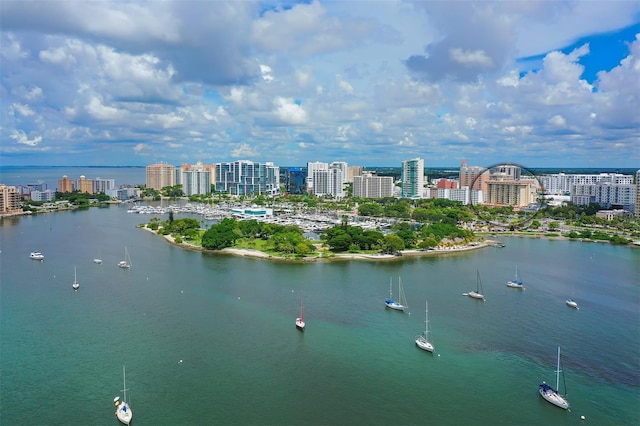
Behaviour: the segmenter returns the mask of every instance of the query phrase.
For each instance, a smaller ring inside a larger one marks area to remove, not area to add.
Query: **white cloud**
[[[10,138],[15,140],[19,144],[26,145],[30,147],[35,147],[39,145],[43,140],[42,136],[33,136],[30,140],[28,135],[22,130],[15,130],[11,132]]]
[[[31,116],[35,114],[35,112],[28,105],[17,103],[13,103],[9,108],[10,115],[11,114],[19,114],[25,117]]]
[[[494,65],[492,59],[487,55],[485,51],[478,49],[472,51],[459,48],[453,48],[449,50],[449,56],[452,61],[457,62],[465,66],[478,66],[488,68]]]
[[[278,97],[274,101],[275,110],[274,113],[281,123],[289,125],[296,125],[305,124],[309,119],[306,111],[299,105],[293,101],[295,100]]]
[[[250,145],[246,143],[240,143],[237,147],[231,150],[231,157],[236,158],[247,158],[254,157],[259,154],[256,149]]]

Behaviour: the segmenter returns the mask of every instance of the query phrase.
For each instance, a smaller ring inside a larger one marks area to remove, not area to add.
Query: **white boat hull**
[[[129,425],[131,421],[132,417],[132,412],[130,408],[126,402],[121,402],[118,406],[116,410],[116,415],[119,421],[125,425]]]
[[[511,288],[513,288],[524,289],[524,285],[516,282],[510,281],[508,283],[507,281],[507,286]]]
[[[545,400],[554,405],[565,410],[569,408],[569,404],[567,400],[562,396],[555,391],[550,387],[546,387],[540,384],[539,389],[539,393]]]
[[[34,252],[29,255],[30,259],[35,260],[44,260],[44,255],[41,255],[43,254],[36,252]]]
[[[300,318],[297,318],[296,321],[296,328],[302,331],[304,331],[306,325],[304,321]]]
[[[403,311],[407,308],[401,304],[394,302],[385,302],[386,307],[390,308],[391,309]]]
[[[429,352],[433,352],[434,351],[434,347],[431,343],[426,340],[424,336],[417,336],[415,340],[417,346],[421,349]]]
[[[477,299],[484,300],[484,296],[481,294],[474,291],[470,291],[472,292],[467,293],[468,296],[472,298]]]
[[[567,300],[566,303],[568,306],[573,308],[578,309],[578,303],[572,300]]]

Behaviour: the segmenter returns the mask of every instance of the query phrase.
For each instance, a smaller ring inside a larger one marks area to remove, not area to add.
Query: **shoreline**
[[[493,240],[485,240],[472,245],[457,246],[437,249],[423,250],[413,249],[400,251],[401,255],[385,254],[341,253],[323,256],[321,250],[318,256],[301,258],[292,258],[272,255],[259,250],[234,248],[226,248],[219,250],[209,250],[184,242],[180,243],[176,243],[174,238],[170,235],[161,235],[155,230],[150,229],[143,223],[139,228],[163,237],[168,242],[173,245],[189,250],[198,251],[205,253],[234,255],[239,256],[256,258],[277,261],[306,263],[310,262],[325,261],[352,260],[363,260],[384,261],[401,260],[408,257],[426,257],[460,253],[495,246],[497,242]]]

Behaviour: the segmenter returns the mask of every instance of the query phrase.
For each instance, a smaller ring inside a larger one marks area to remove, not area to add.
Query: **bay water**
[[[534,425],[631,425],[640,423],[640,249],[604,244],[529,238],[504,238],[505,248],[486,248],[460,254],[381,261],[346,260],[302,263],[282,262],[186,250],[136,226],[151,216],[126,213],[127,206],[113,207],[9,218],[0,220],[0,424],[41,425],[75,424],[118,425],[112,398],[122,394],[122,365],[126,366],[128,395],[137,425]],[[556,351],[561,346],[570,412],[550,405],[537,394],[537,385],[543,380],[555,385]],[[384,308],[392,278],[396,296],[401,277],[410,308],[405,314]],[[417,348],[413,340],[425,327],[424,301],[428,299],[433,355]],[[480,273],[486,298],[484,303],[461,295],[476,288],[476,270]],[[305,301],[306,332],[295,330],[302,293]],[[514,277],[516,266],[527,290],[509,289],[505,282]],[[132,259],[131,270],[117,268],[126,247]],[[46,255],[43,262],[28,259],[34,249]],[[569,296],[579,301],[579,311],[564,305]],[[71,289],[75,266],[80,287],[76,293]]]

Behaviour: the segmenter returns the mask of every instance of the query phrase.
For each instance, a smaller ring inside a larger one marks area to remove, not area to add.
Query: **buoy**
[[[442,355],[438,354],[437,356],[440,357]]]
[[[238,300],[240,300],[240,297],[238,297]]]
[[[580,420],[586,420],[586,418],[583,414],[580,418],[582,419]]]

